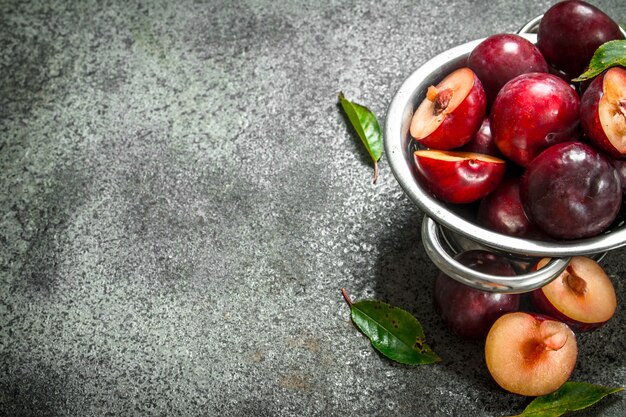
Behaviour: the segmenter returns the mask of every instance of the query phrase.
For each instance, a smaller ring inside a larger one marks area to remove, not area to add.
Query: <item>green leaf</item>
[[[578,77],[571,80],[574,82],[581,82],[593,78],[609,68],[615,66],[626,66],[626,40],[614,40],[602,44],[595,52],[585,72]]]
[[[426,342],[422,327],[418,320],[407,311],[376,300],[365,300],[353,303],[348,298],[344,290],[344,297],[350,306],[351,310],[351,318],[356,325],[370,340],[373,346],[381,353],[390,359],[405,364],[414,365],[429,364],[441,361],[440,357],[430,349]]]
[[[367,150],[374,163],[375,168],[374,181],[375,183],[378,176],[378,167],[377,163],[383,153],[383,137],[379,123],[374,113],[367,108],[359,104],[347,100],[341,91],[338,96],[341,105],[351,124]]]
[[[621,387],[612,388],[596,385],[584,382],[573,382],[571,381],[566,383],[559,389],[553,393],[535,398],[518,417],[558,417],[569,411],[577,411],[588,407],[596,403],[606,396],[625,389]]]

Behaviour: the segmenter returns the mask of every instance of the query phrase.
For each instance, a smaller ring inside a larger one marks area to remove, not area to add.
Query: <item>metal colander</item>
[[[484,228],[474,222],[458,207],[445,204],[435,199],[418,182],[414,176],[411,138],[409,132],[410,122],[414,111],[423,98],[428,87],[436,84],[447,75],[456,69],[466,65],[467,58],[471,52],[483,39],[478,39],[450,49],[429,60],[415,71],[404,81],[395,95],[388,109],[384,135],[386,156],[395,177],[410,199],[418,205],[423,212],[422,238],[425,249],[430,258],[438,268],[460,282],[477,288],[494,292],[513,293],[527,292],[541,287],[551,281],[564,270],[572,256],[583,255],[599,259],[608,251],[626,245],[626,228],[623,221],[614,225],[606,232],[596,237],[578,240],[550,242],[507,236]],[[454,254],[470,248],[480,248],[503,253],[518,267],[519,275],[512,277],[503,277],[481,273],[465,266],[454,260]],[[541,19],[540,15],[522,27],[517,33],[534,43],[538,40],[535,32]],[[541,257],[552,258],[548,265],[537,271],[528,271],[528,267]]]

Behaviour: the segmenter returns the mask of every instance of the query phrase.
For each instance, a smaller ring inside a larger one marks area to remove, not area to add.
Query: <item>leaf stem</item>
[[[379,176],[379,172],[378,163],[377,161],[374,161],[374,176],[371,183],[376,184]]]
[[[343,288],[341,289],[342,295],[347,304],[351,307],[353,303],[348,294],[345,288]]]

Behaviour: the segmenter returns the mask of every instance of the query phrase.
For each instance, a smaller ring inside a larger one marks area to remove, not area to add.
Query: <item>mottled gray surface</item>
[[[403,194],[383,157],[379,183],[371,185],[372,166],[336,104],[337,91],[368,106],[383,120],[392,96],[404,78],[428,58],[458,43],[513,29],[547,9],[550,1],[292,1],[14,1],[0,2],[0,284],[0,413],[13,416],[202,415],[498,416],[519,413],[529,400],[503,392],[491,381],[483,364],[481,343],[466,343],[448,333],[431,307],[431,284],[436,271],[425,254],[419,238],[420,212]],[[442,364],[415,368],[394,364],[379,356],[351,323],[339,290],[344,286],[354,299],[377,298],[407,309],[421,320],[433,348],[445,359]],[[624,252],[612,252],[605,264],[619,291],[620,307],[616,318],[601,330],[579,336],[580,357],[573,379],[612,385],[626,385]],[[626,397],[620,393],[579,416],[624,416]],[[595,3],[621,21],[626,20],[623,0],[606,0]]]

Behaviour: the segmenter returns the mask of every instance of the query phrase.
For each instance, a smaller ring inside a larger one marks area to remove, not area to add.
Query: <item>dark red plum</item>
[[[556,76],[546,73],[530,73],[520,75],[507,83],[499,92],[493,104],[490,115],[491,131],[496,145],[505,156],[520,166],[525,167],[543,150],[556,143],[578,139],[580,134],[579,123],[579,114],[580,100],[574,89],[568,84]]]
[[[562,71],[557,69],[550,65],[547,67],[549,67],[548,72],[560,78],[569,84],[571,81],[572,77],[568,74]]]
[[[502,315],[519,309],[520,298],[519,294],[504,294],[488,292],[475,289],[465,285],[451,278],[441,272],[435,280],[434,293],[435,307],[448,327],[462,338],[477,339],[485,337],[492,324]],[[501,255],[481,250],[470,250],[459,254],[454,258],[460,263],[481,272],[502,276],[514,276],[515,272],[509,261]]]
[[[521,36],[516,34],[503,33],[490,36],[480,43],[471,53],[468,58],[467,66],[474,71],[482,83],[486,94],[488,104],[492,103],[499,91],[505,83],[519,75],[532,72],[548,72],[548,66],[543,56],[539,50],[533,43]]]
[[[614,160],[614,165],[618,173],[618,174],[622,188],[622,192],[625,197],[626,195],[626,160]]]
[[[572,239],[592,237],[604,231],[615,219],[621,206],[622,190],[617,171],[607,156],[598,152],[591,146],[581,142],[564,142],[552,146],[544,151],[531,162],[521,179],[520,194],[524,209],[531,221],[547,234],[556,239]]]
[[[479,206],[477,216],[477,220],[479,224],[491,230],[504,234],[512,236],[532,238],[540,238],[541,234],[537,228],[530,221],[525,213],[521,202],[519,189],[520,177],[509,176],[504,179],[494,191],[482,199]]]
[[[604,43],[612,40],[625,39],[618,26],[610,17],[593,5],[579,0],[566,0],[556,4],[546,11],[541,20],[538,31],[537,45],[548,63],[554,67],[567,73],[570,79],[578,76],[585,70],[597,48]]]
[[[502,154],[495,144],[491,131],[489,118],[485,117],[479,129],[471,140],[466,144],[459,148],[460,151],[470,152],[490,155],[495,157],[502,158]]]
[[[620,182],[622,189],[622,209],[626,209],[626,160],[618,159],[613,161],[613,165],[615,166]]]

